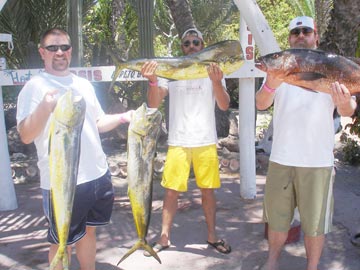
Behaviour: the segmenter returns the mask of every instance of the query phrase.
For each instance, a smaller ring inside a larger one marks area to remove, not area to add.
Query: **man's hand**
[[[331,94],[334,104],[337,108],[338,113],[342,116],[351,116],[354,112],[356,108],[357,105],[355,100],[351,97],[350,91],[348,89],[344,84],[340,84],[339,82],[336,82],[331,84]]]
[[[283,82],[285,78],[285,76],[276,76],[276,77],[271,74],[268,73],[266,77],[266,82],[265,82],[267,86],[273,89],[275,89],[279,87]]]
[[[41,102],[41,106],[43,111],[48,113],[52,113],[55,108],[57,103],[57,98],[56,100],[55,96],[58,92],[58,90],[54,89],[50,90],[45,94],[45,95],[42,101]]]
[[[50,115],[54,110],[57,103],[55,96],[59,91],[54,89],[47,92],[42,100],[34,111],[28,116],[19,123],[18,129],[22,142],[26,144],[33,142],[36,137],[40,134],[45,127]]]
[[[149,62],[145,62],[141,69],[141,73],[143,77],[147,78],[149,81],[150,82],[154,83],[157,82],[157,77],[155,73],[158,65],[159,64],[155,61],[151,61]]]
[[[210,64],[207,68],[207,70],[210,80],[214,82],[220,82],[223,78],[223,73],[218,64],[214,63],[210,63]]]
[[[121,113],[119,117],[120,118],[120,122],[121,124],[124,123],[129,123],[131,121],[133,113],[136,111],[134,110],[130,110],[124,113]]]
[[[344,105],[348,105],[351,98],[351,95],[349,91],[345,85],[338,82],[336,82],[331,84],[331,94],[334,104],[338,107]]]

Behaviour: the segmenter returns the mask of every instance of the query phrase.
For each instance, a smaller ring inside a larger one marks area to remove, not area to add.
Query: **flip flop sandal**
[[[214,243],[210,243],[212,242],[207,241],[208,244],[214,248],[219,252],[225,254],[229,254],[231,251],[231,246],[227,246],[225,245],[225,241],[222,239],[221,239]]]
[[[166,245],[164,246],[155,242],[151,244],[151,246],[156,253],[160,253],[159,252],[167,249],[171,246],[170,245]],[[147,251],[144,251],[143,254],[144,256],[149,257],[152,255]]]

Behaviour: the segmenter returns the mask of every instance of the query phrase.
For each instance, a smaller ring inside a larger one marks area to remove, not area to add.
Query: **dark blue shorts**
[[[114,191],[109,170],[106,174],[99,178],[89,182],[81,184],[76,187],[70,230],[69,229],[68,245],[75,243],[85,235],[86,231],[86,226],[100,226],[108,224],[110,220],[112,212],[114,199]],[[50,191],[42,189],[43,197],[43,206],[45,215],[49,225],[48,234],[47,238],[50,243],[58,244],[59,242],[57,235],[56,226],[51,204]]]

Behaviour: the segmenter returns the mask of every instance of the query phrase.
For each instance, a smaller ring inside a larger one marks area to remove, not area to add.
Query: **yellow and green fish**
[[[50,270],[54,269],[61,262],[64,270],[69,270],[69,260],[67,250],[67,242],[72,213],[74,197],[76,188],[77,180],[78,168],[80,153],[80,141],[82,128],[85,116],[86,104],[83,98],[75,94],[74,90],[68,89],[64,95],[60,96],[50,121],[49,146],[50,185],[51,201],[55,219],[57,235],[59,243],[57,252],[50,265]]]
[[[196,53],[190,55],[178,57],[170,57],[148,58],[136,59],[125,62],[119,59],[114,54],[112,58],[116,65],[115,73],[113,79],[112,85],[118,77],[120,73],[123,69],[128,69],[140,72],[145,62],[152,61],[156,61],[158,64],[156,71],[157,76],[171,80],[188,80],[208,77],[207,67],[211,63],[217,63],[225,74],[227,75],[232,73],[239,69],[244,63],[244,59],[239,40],[225,40],[210,46]]]
[[[127,167],[128,195],[130,200],[135,226],[138,236],[138,240],[134,245],[119,261],[118,265],[130,255],[139,248],[143,248],[157,260],[161,263],[161,261],[157,254],[147,242],[146,237],[150,221],[152,202],[153,168],[153,163],[155,156],[157,140],[160,131],[162,115],[157,109],[150,109],[143,103],[133,114],[128,131],[127,154]]]

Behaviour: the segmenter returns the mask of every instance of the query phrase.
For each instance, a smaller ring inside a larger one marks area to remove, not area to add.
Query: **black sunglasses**
[[[292,35],[299,36],[301,32],[302,33],[304,34],[302,35],[307,35],[314,32],[314,30],[313,29],[308,27],[303,27],[305,28],[296,28],[290,31],[291,36]]]
[[[197,47],[198,46],[201,44],[201,41],[196,39],[192,41],[192,44]],[[183,42],[183,46],[185,47],[189,47],[191,45],[191,41],[187,40]]]
[[[53,52],[57,52],[59,49],[64,52],[69,50],[71,47],[71,45],[65,44],[61,45],[50,45],[45,47],[46,50]]]

